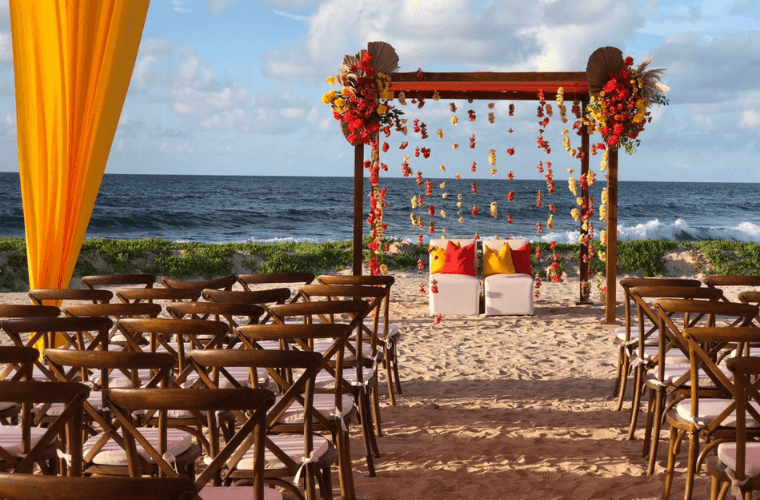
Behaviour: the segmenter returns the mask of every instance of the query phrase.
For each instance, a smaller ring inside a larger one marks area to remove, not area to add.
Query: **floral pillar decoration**
[[[380,162],[379,134],[382,132],[386,138],[390,136],[392,126],[398,130],[402,129],[400,116],[404,114],[389,103],[395,97],[390,90],[390,74],[398,70],[399,59],[394,48],[385,42],[369,42],[367,50],[362,50],[354,56],[346,56],[337,76],[326,78],[330,85],[340,84],[340,91],[333,89],[323,95],[322,102],[332,108],[334,118],[340,122],[341,129],[348,142],[354,146],[362,146],[369,145],[371,149],[371,159],[364,162],[364,168],[368,170],[371,185],[370,202],[367,224],[371,227],[371,241],[368,245],[370,252],[369,268],[374,276],[383,271],[387,272],[387,268],[379,265],[378,254],[383,233],[387,226],[383,222],[383,212],[387,205],[385,200],[386,188],[380,188],[379,179],[380,170],[387,170],[386,166]],[[388,150],[387,143],[382,146],[384,151]]]
[[[664,94],[670,89],[660,82],[663,69],[649,69],[651,56],[637,67],[633,67],[634,61],[632,57],[623,57],[622,51],[613,47],[603,47],[595,51],[589,58],[586,73],[589,85],[590,101],[586,109],[585,123],[591,130],[600,132],[605,147],[602,169],[608,168],[608,184],[605,211],[607,222],[606,238],[607,242],[606,259],[607,266],[606,307],[605,323],[615,323],[615,308],[617,225],[617,174],[618,150],[623,149],[629,154],[634,154],[641,141],[639,136],[651,119],[649,109],[653,104],[667,105],[668,101]]]

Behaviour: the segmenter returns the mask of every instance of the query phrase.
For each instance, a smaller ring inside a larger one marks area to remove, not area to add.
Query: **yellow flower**
[[[573,208],[571,211],[571,215],[576,222],[579,220],[580,213],[578,209],[577,208]]]
[[[497,202],[491,202],[490,207],[490,212],[492,217],[494,218],[498,218],[498,207]]]
[[[461,202],[457,202],[456,206],[459,208],[463,207],[462,206],[462,202],[460,201]]]
[[[554,229],[553,228],[553,214],[551,214],[550,213],[549,218],[547,221],[547,228],[550,230]]]
[[[495,149],[490,149],[489,152],[488,160],[491,166],[495,166],[496,162],[496,154]]]
[[[382,264],[381,266],[380,264],[380,273],[384,276],[388,276],[389,274],[388,266],[386,264]]]
[[[460,179],[461,177],[461,175],[459,173],[455,173],[455,177],[456,179]]]
[[[452,149],[455,150],[459,148],[459,144],[458,143],[454,143],[452,146]]]
[[[446,228],[442,228],[442,232],[445,233],[447,233],[448,232]]]
[[[444,182],[442,182],[439,186],[440,189],[445,189],[446,183]],[[444,167],[440,170],[445,171],[445,167],[441,166],[442,167]]]
[[[416,196],[412,196],[411,199],[411,205],[412,209],[416,209],[417,207],[417,198]]]
[[[335,106],[339,108],[342,108],[346,103],[346,101],[345,100],[341,98],[337,98],[334,102]]]
[[[443,193],[442,196],[443,199],[446,199],[448,197],[448,193]]]
[[[464,223],[464,217],[460,217],[459,219],[459,223]]]
[[[328,76],[326,81],[329,85],[333,85],[335,84],[335,80],[334,76]]]
[[[580,207],[583,203],[583,199],[581,197],[577,197],[576,200],[576,202]]]
[[[463,196],[461,195],[463,194],[458,194],[457,196],[458,200],[461,200]]]
[[[441,139],[443,138],[443,130],[441,129],[437,129],[436,132],[440,140]]]
[[[446,214],[445,210],[441,210],[440,212],[440,216],[443,218],[446,218],[447,214]]]
[[[491,175],[495,176],[497,172],[497,169],[495,168],[490,168],[490,171]]]
[[[458,126],[458,118],[456,116],[452,116],[451,118],[451,122],[454,126]]]
[[[329,104],[332,102],[330,98],[329,93],[325,93],[324,95],[323,93],[322,100],[323,104]]]
[[[578,191],[577,187],[576,180],[573,176],[568,179],[568,185],[569,189],[573,195],[578,196]]]
[[[387,107],[384,105],[380,105],[379,107],[378,105],[377,112],[379,114],[385,114],[387,110]]]

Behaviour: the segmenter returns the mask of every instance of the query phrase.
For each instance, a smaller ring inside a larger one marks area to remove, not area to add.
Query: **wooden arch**
[[[417,72],[397,73],[392,74],[391,90],[397,93],[403,91],[407,98],[432,98],[435,91],[443,99],[514,100],[537,100],[537,91],[542,90],[547,101],[556,99],[557,90],[562,86],[566,100],[579,100],[584,110],[589,101],[589,87],[585,72],[518,72],[424,73],[421,81]],[[615,320],[616,249],[617,229],[617,150],[609,152],[608,180],[607,253],[606,265],[607,277],[606,313],[604,322],[612,324]],[[363,177],[364,145],[356,145],[355,150],[354,181],[353,274],[359,276],[362,272],[363,196]],[[583,126],[582,147],[585,154],[581,163],[581,175],[587,175],[589,168],[589,137],[587,129]],[[580,244],[580,282],[588,281],[588,265],[583,258],[587,253],[587,248]],[[589,304],[588,298],[579,283],[579,304]],[[586,203],[589,198],[588,189],[581,189],[581,197]],[[583,228],[581,223],[581,234],[588,234]]]

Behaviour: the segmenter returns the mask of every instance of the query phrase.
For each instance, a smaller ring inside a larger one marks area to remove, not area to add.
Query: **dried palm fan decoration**
[[[372,124],[387,123],[388,118],[382,117],[388,112],[395,117],[394,109],[388,106],[387,100],[393,97],[389,90],[390,82],[390,74],[398,70],[399,58],[394,48],[386,42],[369,42],[367,50],[362,50],[354,56],[346,55],[337,77],[338,81],[350,95],[344,95],[349,107],[352,95],[357,99],[366,98],[373,102],[369,112],[364,115],[365,128],[371,127],[369,135],[356,134],[357,130],[352,130],[351,121],[343,119],[340,123],[343,134],[351,145],[366,144],[378,137],[378,129]],[[370,81],[375,96],[363,96],[363,86]],[[380,99],[386,100],[385,104],[380,103]]]
[[[648,69],[651,60],[651,56],[637,67],[633,69],[633,57],[623,57],[622,51],[614,47],[605,47],[595,50],[588,60],[586,74],[591,100],[587,108],[586,122],[600,132],[608,148],[614,150],[622,147],[631,155],[640,144],[639,133],[643,131],[645,124],[652,121],[648,108],[653,104],[669,104],[664,94],[670,89],[660,82],[664,69]]]

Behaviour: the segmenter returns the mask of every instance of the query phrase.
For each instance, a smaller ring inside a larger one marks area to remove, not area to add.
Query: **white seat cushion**
[[[328,372],[322,370],[317,375],[315,383],[315,388],[320,389],[331,389],[335,387],[335,377]],[[343,373],[343,378],[348,381],[353,385],[358,385],[357,376],[355,367],[345,367]],[[363,379],[363,383],[366,384],[375,377],[375,371],[370,367],[362,367]]]
[[[249,368],[245,367],[225,367],[225,369],[234,380],[238,382],[243,387],[250,387],[250,375]],[[257,368],[257,375],[260,388],[266,387],[269,383],[269,376],[267,371],[262,368]],[[219,380],[219,388],[234,388],[234,386],[225,375],[220,373]],[[190,375],[181,386],[186,387],[191,387],[198,379],[198,375]]]
[[[387,336],[385,334],[384,322],[381,319],[378,324],[377,334],[381,338],[388,338],[393,337],[399,334],[400,330],[397,324],[389,323],[388,327],[389,332]],[[365,326],[371,329],[372,327],[372,322],[365,322]]]
[[[708,424],[714,419],[731,404],[732,400],[728,399],[719,399],[699,399],[698,414],[696,418],[691,418],[691,400],[686,400],[682,401],[676,405],[676,409],[679,416],[684,419],[691,422],[700,427]],[[722,421],[721,425],[725,427],[734,427],[736,424],[736,413],[734,411]],[[746,424],[747,428],[756,428],[760,426],[747,412]],[[760,405],[752,401],[753,407],[760,413]]]
[[[666,365],[665,368],[663,382],[670,385],[674,384],[683,374],[688,374],[691,366],[683,364],[679,364],[677,365]],[[701,368],[699,371],[699,386],[704,388],[709,387],[714,387],[714,382]],[[654,367],[647,375],[647,380],[656,380],[658,373],[658,368]],[[729,379],[733,379],[733,374],[725,368],[719,367],[722,373]],[[684,385],[689,386],[690,384],[690,379],[687,379]]]
[[[533,295],[534,291],[534,280],[529,274],[496,274],[488,276],[484,279],[485,299],[485,315],[532,315],[534,311]]]
[[[745,477],[753,477],[760,474],[760,443],[754,442],[746,442],[745,465]],[[718,445],[717,454],[722,463],[726,465],[730,470],[735,471],[737,466],[736,447],[736,442],[726,442]]]
[[[282,434],[268,436],[273,442],[298,464],[301,464],[304,456],[304,437],[301,435],[287,435]],[[329,449],[329,441],[321,435],[313,435],[314,458],[321,458]],[[273,470],[285,468],[284,464],[267,448],[265,450],[265,469]],[[253,466],[253,460],[252,453],[250,450],[244,458],[238,462],[236,469],[243,470],[252,470]]]
[[[252,486],[236,486],[228,487],[224,486],[220,487],[206,486],[199,493],[201,500],[250,500],[252,497]],[[283,498],[280,492],[271,488],[264,487],[264,500],[280,500]]]
[[[91,462],[101,465],[124,466],[128,464],[126,451],[119,446],[115,441],[109,440]],[[192,444],[192,436],[186,432],[175,428],[169,428],[167,431],[167,453],[170,453],[176,457],[189,449]],[[159,428],[138,428],[139,431],[157,451],[158,450],[159,432]],[[83,446],[83,454],[86,455],[96,443],[101,436],[100,434],[90,438]],[[136,442],[137,452],[150,463],[154,462],[138,441]],[[121,428],[118,433],[122,434]]]
[[[313,408],[321,413],[330,421],[335,420],[336,416],[335,396],[332,394],[314,394]],[[296,401],[288,408],[278,422],[282,424],[295,424],[303,422],[304,416],[304,411],[302,406]],[[341,415],[344,419],[350,413],[353,408],[354,403],[353,399],[350,395],[342,394],[342,410]],[[278,402],[281,399],[277,398]]]
[[[676,365],[689,364],[689,358],[683,354],[683,352],[676,348],[673,348],[665,353],[665,361],[666,365]],[[649,361],[659,354],[659,350],[658,346],[645,346],[643,359]],[[636,350],[633,357],[636,357]]]
[[[22,427],[18,426],[0,426],[0,446],[15,457],[19,457],[22,453],[23,449],[22,440]],[[40,440],[47,430],[48,429],[37,427],[30,427],[31,446],[33,447]]]
[[[103,407],[102,400],[102,395],[100,391],[91,391],[89,397],[88,395],[87,401],[95,410],[99,410]],[[54,416],[59,416],[63,411],[63,403],[53,403],[50,407],[44,414],[49,417]]]
[[[0,411],[6,410],[15,406],[16,406],[17,403],[11,402],[0,402]]]
[[[645,345],[657,345],[659,341],[659,332],[655,331],[650,334],[645,341]],[[626,335],[625,330],[625,326],[620,328],[616,329],[616,338],[621,341],[625,341]],[[635,340],[639,338],[639,332],[638,328],[632,326],[630,333],[630,340]]]

